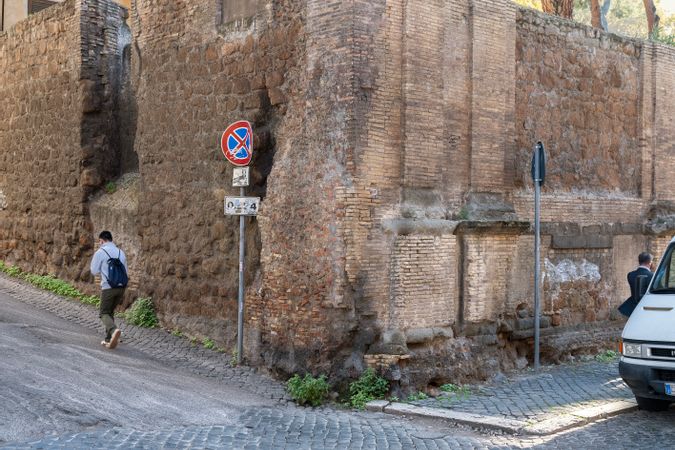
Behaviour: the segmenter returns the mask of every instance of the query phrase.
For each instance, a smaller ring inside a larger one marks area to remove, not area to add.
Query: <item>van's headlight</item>
[[[629,357],[641,357],[641,344],[628,343],[624,341],[623,344],[623,355]]]

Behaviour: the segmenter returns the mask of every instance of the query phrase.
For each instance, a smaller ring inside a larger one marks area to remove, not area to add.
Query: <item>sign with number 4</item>
[[[253,216],[257,216],[260,206],[260,197],[225,197],[225,215]]]

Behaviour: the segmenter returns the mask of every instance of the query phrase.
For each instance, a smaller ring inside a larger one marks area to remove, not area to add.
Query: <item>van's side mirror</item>
[[[639,275],[641,276],[637,276],[636,280],[638,296],[638,301],[644,296],[646,292],[649,285],[650,277],[646,275]]]

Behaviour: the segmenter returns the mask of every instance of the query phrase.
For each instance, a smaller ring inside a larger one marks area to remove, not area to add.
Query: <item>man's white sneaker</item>
[[[115,329],[115,330],[112,334],[111,339],[108,345],[106,346],[110,349],[113,349],[117,347],[121,335],[121,331],[119,329]]]

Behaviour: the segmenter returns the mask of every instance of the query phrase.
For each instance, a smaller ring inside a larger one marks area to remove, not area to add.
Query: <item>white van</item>
[[[675,400],[675,237],[670,243],[648,288],[624,327],[620,348],[622,356],[619,365],[620,375],[634,393],[640,409],[659,411],[668,409]]]

